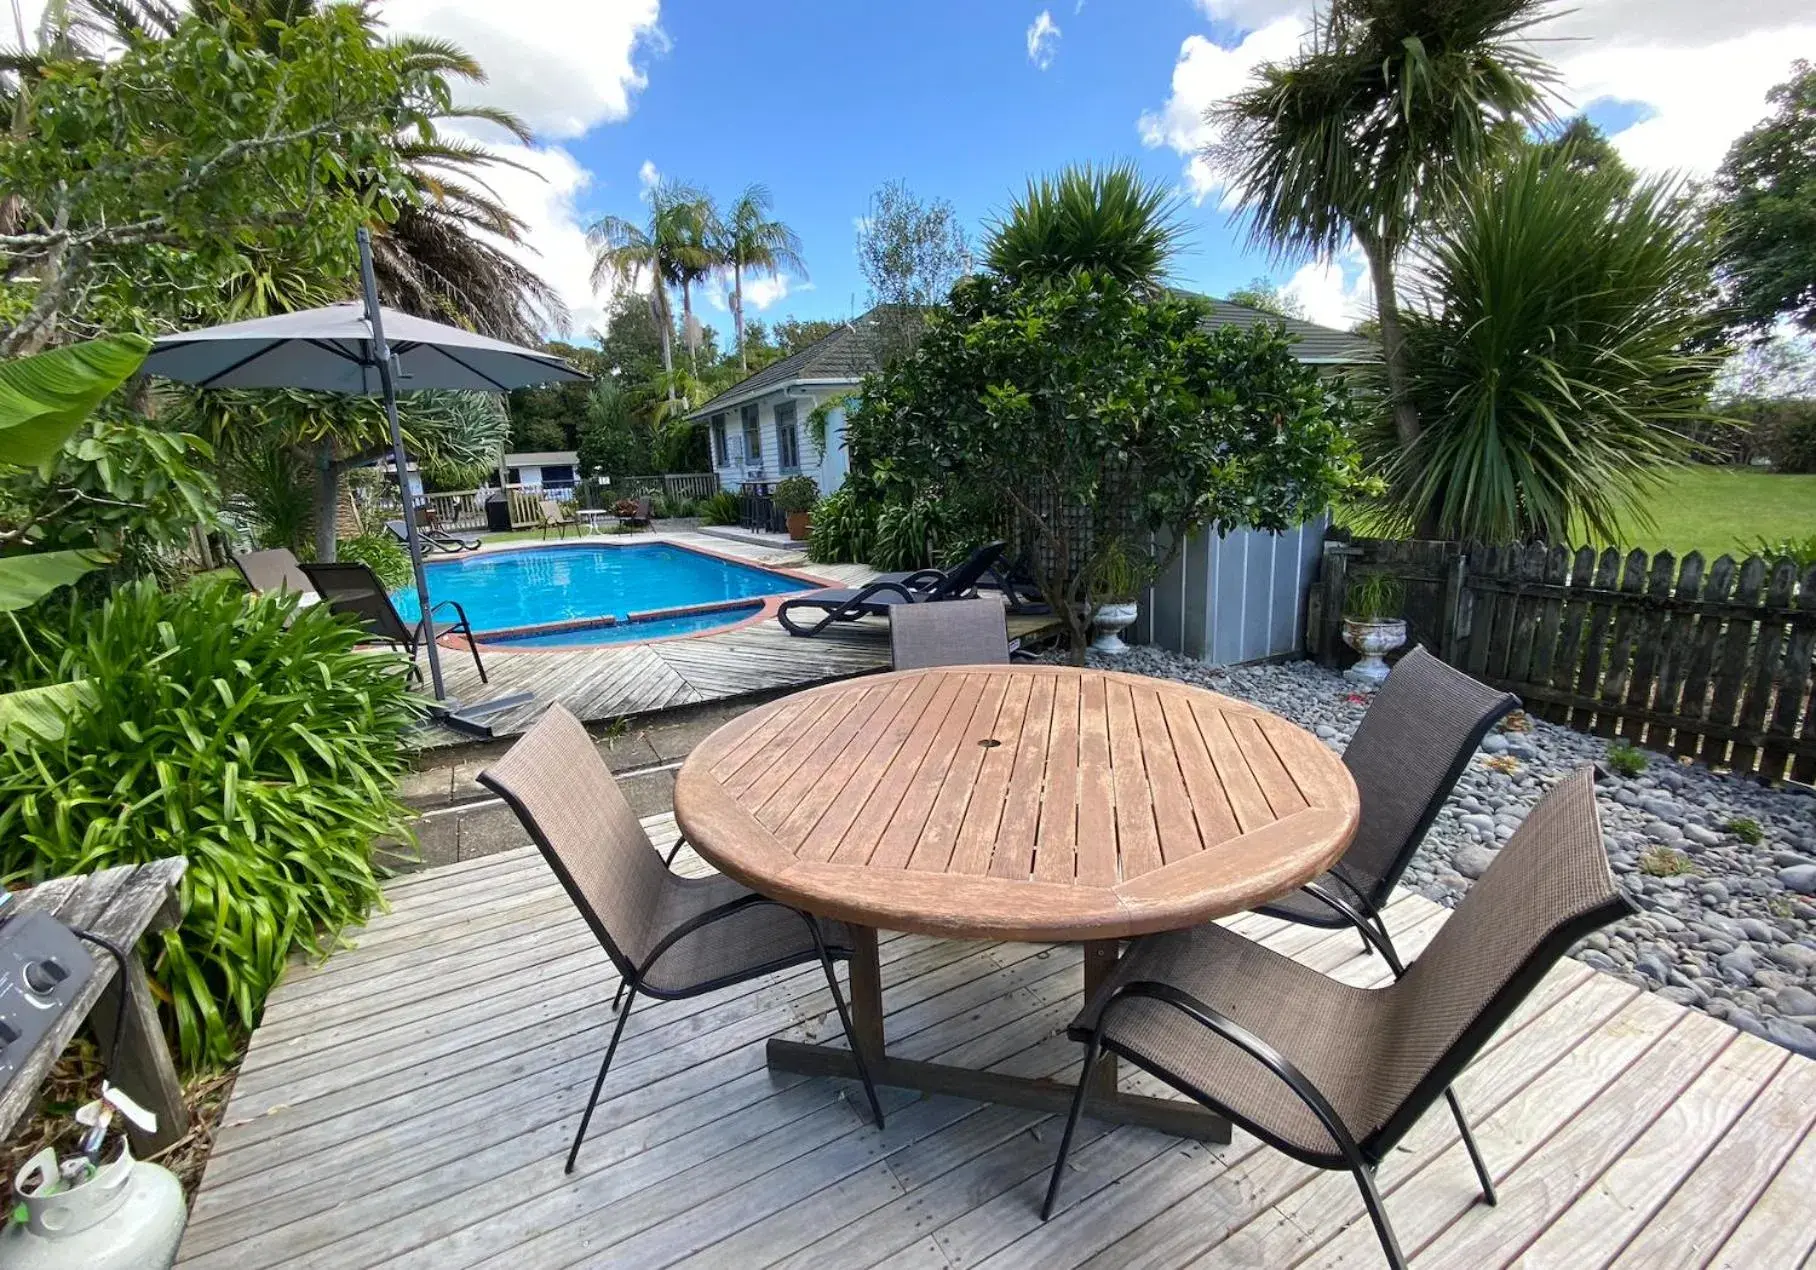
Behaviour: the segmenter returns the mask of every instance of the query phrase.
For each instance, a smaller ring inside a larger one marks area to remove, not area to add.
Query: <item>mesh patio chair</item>
[[[894,606],[889,612],[893,669],[900,670],[959,665],[1006,664],[1012,659],[1003,606],[994,599],[976,599],[929,605]]]
[[[882,576],[858,588],[826,588],[783,601],[777,609],[777,620],[791,635],[813,637],[834,623],[856,621],[865,617],[888,616],[896,606],[973,598],[977,583],[1004,549],[1005,543],[993,542],[973,552],[967,560],[950,571],[926,570],[900,576],[900,582]],[[792,615],[816,610],[824,615],[808,626],[797,622]]]
[[[464,636],[482,683],[489,682],[467,614],[459,603],[448,599],[434,604],[433,610],[452,609],[457,620],[425,619],[413,627],[406,623],[391,601],[391,597],[368,566],[358,563],[307,563],[300,568],[334,613],[355,617],[373,640],[401,647],[411,658],[411,675],[420,682],[421,674],[416,657],[424,642],[451,634]]]
[[[251,591],[258,594],[285,591],[304,597],[319,598],[317,589],[305,574],[293,552],[285,547],[250,552],[233,556],[233,563]]]
[[[1406,1265],[1374,1180],[1378,1165],[1576,940],[1632,911],[1610,874],[1596,809],[1591,768],[1569,775],[1540,802],[1412,966],[1385,988],[1365,989],[1343,984],[1213,923],[1136,940],[1068,1032],[1086,1045],[1086,1074],[1106,1048],[1221,1113],[1276,1148],[1312,1166],[1352,1171],[1390,1266]],[[1080,1078],[1042,1211],[1050,1217],[1058,1198],[1067,1155],[1092,1082]],[[1454,1099],[1451,1103],[1487,1202],[1496,1202],[1490,1175]]]
[[[1324,928],[1341,928],[1358,914],[1374,927],[1378,940],[1365,936],[1365,948],[1384,944],[1391,962],[1393,948],[1379,914],[1485,735],[1498,719],[1519,706],[1519,698],[1483,685],[1419,647],[1402,657],[1376,694],[1342,758],[1358,785],[1362,813],[1356,836],[1340,861],[1310,885],[1258,909],[1265,915]],[[1349,912],[1332,906],[1329,896],[1341,899]]]
[[[856,1061],[876,1124],[881,1128],[884,1117],[833,969],[833,958],[850,958],[851,940],[843,924],[818,918],[760,895],[726,877],[683,878],[667,870],[580,721],[555,705],[506,754],[477,777],[511,806],[622,976],[627,994],[564,1167],[571,1173],[637,994],[663,1000],[692,997],[816,960],[821,966]]]
[[[544,497],[537,501],[537,515],[542,533],[541,538],[546,539],[550,530],[555,528],[558,538],[565,537],[569,529],[578,529],[578,519],[557,499]]]

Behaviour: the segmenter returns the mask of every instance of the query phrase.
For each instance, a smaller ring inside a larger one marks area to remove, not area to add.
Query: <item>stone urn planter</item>
[[[1345,643],[1360,655],[1360,660],[1344,672],[1346,679],[1376,687],[1387,678],[1390,669],[1382,657],[1405,644],[1407,636],[1405,619],[1364,619],[1345,617],[1342,626],[1342,637]]]
[[[1139,612],[1137,602],[1130,600],[1105,603],[1098,606],[1092,616],[1092,626],[1097,635],[1090,646],[1093,651],[1110,656],[1126,655],[1130,647],[1121,637],[1121,632],[1136,621]]]

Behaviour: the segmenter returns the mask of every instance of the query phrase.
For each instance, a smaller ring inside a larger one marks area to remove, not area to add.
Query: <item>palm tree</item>
[[[1334,255],[1353,236],[1369,262],[1395,429],[1402,445],[1411,445],[1421,432],[1418,409],[1408,392],[1405,334],[1395,290],[1395,264],[1415,229],[1446,201],[1458,178],[1475,171],[1524,127],[1536,127],[1552,118],[1547,102],[1555,71],[1523,43],[1527,31],[1550,15],[1549,0],[1335,0],[1304,50],[1287,62],[1262,66],[1253,84],[1208,113],[1226,138],[1205,152],[1252,215],[1252,234],[1284,255]]]
[[[697,371],[697,340],[691,304],[691,288],[710,276],[723,264],[716,245],[721,234],[719,214],[710,197],[694,186],[676,186],[673,214],[676,248],[673,259],[683,301],[683,337],[687,345],[690,370]]]
[[[704,194],[692,187],[664,177],[647,191],[648,219],[644,225],[612,214],[602,217],[587,229],[587,242],[596,255],[590,281],[595,290],[610,284],[639,288],[649,279],[651,308],[660,332],[664,376],[668,401],[677,401],[672,348],[673,312],[667,288],[678,287],[682,290],[684,324],[691,320],[691,285],[711,273],[713,258],[709,245],[711,207]]]
[[[740,370],[748,373],[742,291],[742,279],[746,271],[774,278],[787,268],[805,277],[807,271],[801,254],[802,246],[798,235],[785,224],[770,217],[773,199],[767,187],[755,182],[747,187],[719,221],[717,252],[724,267],[730,269],[734,285],[732,305]]]

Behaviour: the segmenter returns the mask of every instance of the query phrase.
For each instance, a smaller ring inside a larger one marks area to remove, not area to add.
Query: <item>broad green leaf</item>
[[[87,682],[78,680],[0,694],[0,748],[59,740],[64,735],[67,719],[77,711],[93,704],[96,699],[92,688]]]
[[[48,460],[105,397],[135,372],[151,349],[150,341],[138,335],[117,335],[62,347],[0,365],[0,461],[28,467]]]
[[[74,582],[103,563],[103,558],[91,552],[67,550],[0,558],[0,613],[24,609],[57,588]]]

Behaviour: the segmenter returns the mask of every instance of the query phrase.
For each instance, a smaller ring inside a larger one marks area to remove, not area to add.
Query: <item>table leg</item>
[[[1086,942],[1083,946],[1084,979],[1083,1000],[1088,1005],[1114,969],[1119,956],[1119,942],[1114,940]],[[1106,1051],[1102,1053],[1094,1069],[1084,1074],[1084,1078],[1091,1082],[1091,1098],[1095,1101],[1117,1093],[1119,1076],[1117,1055]]]
[[[945,1064],[890,1057],[885,1050],[880,973],[875,929],[849,926],[854,945],[849,974],[853,1029],[875,1084],[1019,1107],[1064,1116],[1070,1109],[1076,1087],[1053,1079],[1023,1077]],[[1104,1090],[1094,1089],[1087,1111],[1092,1119],[1155,1129],[1185,1137],[1217,1143],[1230,1142],[1230,1122],[1195,1103],[1117,1091],[1115,1056],[1106,1056],[1091,1079],[1107,1083]],[[824,1045],[772,1038],[766,1046],[769,1068],[809,1076],[853,1079],[858,1076],[851,1052],[842,1045]],[[1115,965],[1116,943],[1107,941],[1085,945],[1086,991],[1094,989]]]
[[[858,1044],[867,1060],[878,1062],[885,1057],[885,1037],[877,930],[869,927],[849,926],[853,944],[853,953],[849,963],[849,982],[853,1028]]]
[[[187,1134],[190,1124],[180,1082],[158,1018],[156,1003],[137,953],[127,956],[125,985],[117,974],[112,977],[88,1016],[104,1054],[113,1051],[113,1031],[118,1009],[118,991],[127,990],[123,1035],[119,1039],[116,1068],[108,1072],[108,1079],[158,1117],[156,1133],[146,1134],[129,1127],[128,1132],[135,1153],[143,1157],[172,1144]]]

